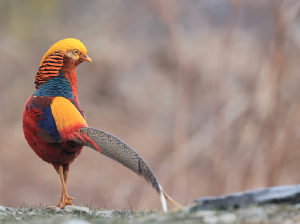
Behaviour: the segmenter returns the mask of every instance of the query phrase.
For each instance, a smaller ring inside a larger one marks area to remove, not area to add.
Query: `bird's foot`
[[[74,198],[69,196],[67,194],[64,196],[62,196],[60,202],[55,206],[60,208],[63,209],[66,205],[70,205],[73,206],[72,201],[73,199],[74,201]]]
[[[66,205],[70,205],[73,206],[72,201],[73,199],[74,201],[74,198],[67,195],[65,198],[63,206],[64,208]]]
[[[74,198],[67,195],[65,196],[61,196],[60,202],[55,206],[48,206],[47,208],[54,210],[55,210],[57,206],[59,208],[62,209],[67,205],[69,205],[73,206],[72,201],[73,199],[74,201]]]

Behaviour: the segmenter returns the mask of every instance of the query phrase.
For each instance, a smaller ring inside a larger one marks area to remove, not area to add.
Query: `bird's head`
[[[84,61],[92,62],[91,58],[87,54],[87,50],[83,43],[76,39],[71,38],[67,38],[59,41],[52,46],[43,57],[40,63],[40,66],[35,79],[36,89],[37,89],[43,84],[49,80],[55,77],[59,76],[61,70],[65,70],[65,74],[72,74],[76,76],[76,67]]]
[[[87,55],[87,50],[83,43],[80,41],[76,39],[72,38],[66,38],[68,39],[63,39],[54,44],[43,57],[40,63],[40,67],[41,66],[48,56],[55,52],[60,51],[64,52],[65,56],[65,58],[67,58],[69,62],[77,66],[78,65],[84,61],[92,62],[91,58]]]

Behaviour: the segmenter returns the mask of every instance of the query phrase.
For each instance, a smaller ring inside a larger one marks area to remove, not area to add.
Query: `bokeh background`
[[[71,37],[80,39],[86,46],[93,63],[83,63],[77,69],[80,102],[90,126],[112,133],[131,145],[150,165],[164,189],[178,202],[186,204],[201,196],[213,196],[262,187],[300,183],[300,28],[299,1],[295,0],[131,0],[70,0],[58,1],[20,0],[12,1],[0,0],[0,181],[0,204],[18,207],[24,204],[56,204],[60,198],[61,188],[59,177],[51,165],[44,162],[31,150],[24,137],[22,127],[22,114],[26,101],[35,89],[33,83],[41,58],[52,44],[63,38]],[[138,210],[161,208],[160,203],[155,191],[141,178],[123,166],[89,148],[85,148],[82,154],[71,166],[67,188],[76,205],[104,206],[108,209],[130,209],[129,203]]]

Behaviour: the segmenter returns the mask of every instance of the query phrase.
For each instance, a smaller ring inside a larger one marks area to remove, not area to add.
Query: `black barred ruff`
[[[59,73],[63,65],[64,52],[60,51],[58,51],[49,55],[39,68],[39,69],[36,75],[35,82],[34,81],[36,90],[37,89],[46,82],[55,77],[59,76]]]

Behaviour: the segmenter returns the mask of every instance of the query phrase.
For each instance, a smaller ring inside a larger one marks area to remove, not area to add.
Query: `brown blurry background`
[[[0,0],[0,163],[0,204],[18,207],[22,204],[56,204],[60,198],[61,188],[59,177],[51,165],[44,162],[31,150],[24,137],[22,127],[22,114],[26,101],[35,89],[33,83],[41,58],[52,44],[63,38],[71,37],[80,39],[86,46],[93,63],[83,63],[77,70],[80,102],[90,126],[112,133],[131,145],[150,165],[164,189],[178,202],[186,204],[201,196],[218,195],[255,188],[300,183],[300,29],[299,0],[263,0],[103,0],[83,1],[79,0],[51,1],[26,0],[12,1]],[[160,208],[160,203],[155,191],[141,178],[123,166],[89,148],[85,148],[81,156],[72,164],[68,184],[68,193],[75,198],[74,205],[105,206],[109,209],[131,209],[126,199],[138,210]]]

